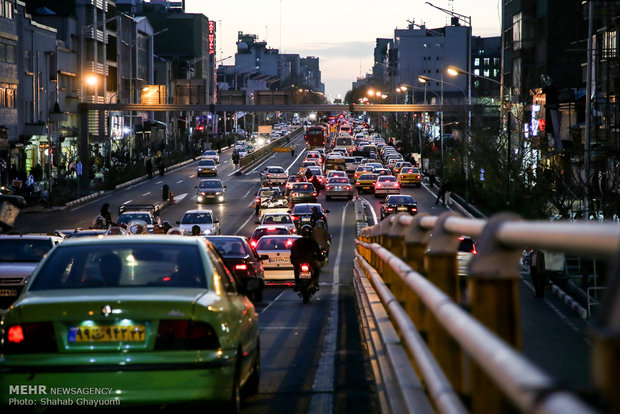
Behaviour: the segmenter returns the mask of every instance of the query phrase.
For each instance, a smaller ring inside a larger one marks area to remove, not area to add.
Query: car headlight
[[[221,194],[218,198],[219,201],[224,201],[224,196],[222,195]]]
[[[219,192],[219,191],[214,194],[218,195],[222,195],[222,192]]]

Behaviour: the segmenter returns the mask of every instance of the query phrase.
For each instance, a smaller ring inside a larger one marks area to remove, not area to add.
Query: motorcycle
[[[315,271],[314,267],[307,263],[303,263],[299,265],[299,281],[297,285],[297,290],[298,294],[302,299],[304,304],[308,303],[311,296],[316,293],[318,289],[315,283],[313,275]]]

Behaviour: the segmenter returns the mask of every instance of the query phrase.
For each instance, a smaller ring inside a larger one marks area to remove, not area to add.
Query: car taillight
[[[2,352],[6,354],[41,353],[46,353],[57,352],[58,349],[54,334],[53,324],[50,322],[39,322],[37,323],[26,323],[9,326],[5,332],[5,336],[2,347]]]
[[[333,186],[328,185],[327,187],[326,185],[326,190],[332,190],[333,188]]]
[[[390,207],[389,208],[388,206],[387,211],[394,211],[394,208]]]
[[[275,231],[276,229],[276,227],[267,227],[267,231]]]
[[[308,264],[302,264],[300,267],[301,271],[303,272],[307,272],[311,269],[310,268]]]
[[[250,244],[252,247],[256,247],[257,243],[257,241],[253,240],[252,241],[251,239]]]
[[[315,197],[318,195],[316,194],[318,193],[314,192],[311,194]]]
[[[236,264],[235,266],[235,270],[246,270],[248,269],[247,264]]]
[[[261,199],[260,201],[260,198],[256,198],[255,201],[255,203],[260,203]]]
[[[395,185],[397,188],[400,187],[400,183],[397,182]]]
[[[161,320],[159,326],[155,343],[155,350],[181,350],[217,349],[221,347],[216,333],[212,326],[207,323],[199,321],[183,320]]]
[[[375,187],[379,188],[382,187],[380,183],[375,183]]]
[[[348,185],[344,187],[346,191],[347,190],[351,190],[351,186],[348,186]]]
[[[295,221],[299,219],[299,216],[296,216],[292,215],[291,217],[293,221]]]
[[[412,207],[411,210],[411,211],[416,212],[417,212],[417,208],[416,207]]]
[[[287,248],[288,247],[291,247],[293,243],[293,240],[292,239],[288,239],[285,244]]]

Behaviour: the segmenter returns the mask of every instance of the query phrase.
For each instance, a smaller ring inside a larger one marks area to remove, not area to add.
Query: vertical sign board
[[[208,25],[208,39],[209,55],[210,55],[214,54],[216,50],[214,49],[216,48],[215,41],[215,29],[216,31],[215,21],[211,20],[209,20]]]

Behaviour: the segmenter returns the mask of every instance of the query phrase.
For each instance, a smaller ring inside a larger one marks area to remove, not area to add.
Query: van
[[[355,141],[351,136],[340,136],[335,139],[334,147],[341,147],[346,148],[349,153],[355,150],[356,146]]]

